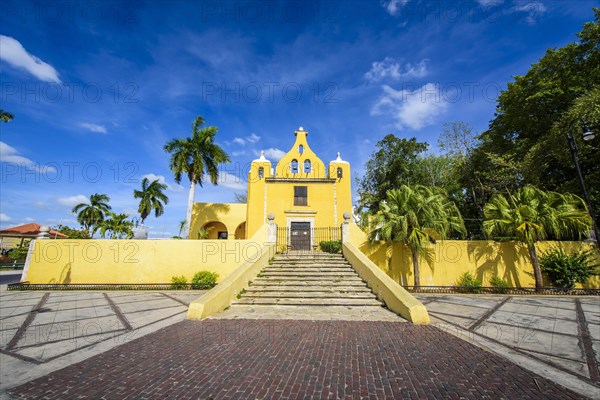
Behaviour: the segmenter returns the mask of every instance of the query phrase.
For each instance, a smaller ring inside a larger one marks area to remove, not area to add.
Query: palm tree
[[[187,223],[185,219],[184,219],[180,221],[178,225],[179,229],[179,233],[178,234],[179,238],[181,238],[182,231],[184,230],[187,225]]]
[[[526,244],[533,267],[535,280],[536,289],[543,287],[541,271],[535,246],[535,242],[549,238],[557,239],[568,238],[578,238],[591,227],[591,221],[585,204],[582,199],[572,194],[562,194],[550,191],[546,192],[531,186],[527,186],[519,189],[513,194],[506,196],[499,194],[494,195],[484,207],[484,214],[483,231],[488,236],[497,235],[513,237],[518,241]]]
[[[132,230],[133,226],[133,222],[126,220],[130,217],[124,213],[117,214],[109,211],[107,215],[109,218],[102,221],[103,222],[99,225],[101,238],[105,238],[107,232],[110,232],[110,239],[121,239],[125,238],[129,239],[133,237],[133,233]]]
[[[434,243],[438,239],[444,239],[452,232],[457,232],[464,236],[466,232],[463,220],[455,204],[440,190],[420,185],[409,186],[403,185],[398,189],[389,190],[385,201],[381,202],[380,210],[374,215],[370,222],[371,229],[370,234],[371,241],[378,240],[383,240],[387,242],[403,242],[411,251],[414,270],[414,286],[420,286],[419,255],[425,253],[430,243]]]
[[[142,190],[134,190],[134,198],[140,198],[140,203],[138,208],[141,218],[141,224],[143,225],[145,220],[152,211],[153,209],[155,213],[155,217],[158,217],[164,213],[164,205],[168,204],[169,198],[162,192],[167,189],[167,185],[163,184],[156,180],[150,183],[149,182],[148,178],[144,177],[142,181]]]
[[[111,210],[111,206],[107,203],[111,200],[107,195],[97,193],[90,196],[89,204],[87,203],[81,203],[72,208],[72,212],[77,214],[77,220],[90,236],[92,236],[98,228],[98,225],[104,220],[105,214]]]
[[[7,122],[11,121],[14,117],[12,114],[0,108],[0,121]]]
[[[214,143],[214,138],[218,130],[217,127],[211,126],[200,128],[204,123],[203,117],[199,116],[194,120],[192,127],[192,134],[190,138],[186,138],[172,139],[163,147],[166,152],[171,154],[170,163],[170,168],[173,173],[176,182],[180,183],[181,179],[184,174],[188,176],[190,184],[186,217],[186,238],[190,239],[190,232],[192,212],[196,184],[202,185],[204,179],[208,176],[211,182],[216,185],[219,176],[218,165],[230,161],[229,157],[224,150]]]

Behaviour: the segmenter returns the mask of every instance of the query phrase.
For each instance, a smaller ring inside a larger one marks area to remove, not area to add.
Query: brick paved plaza
[[[571,399],[585,398],[519,366],[432,326],[417,326],[399,322],[303,321],[277,320],[244,320],[211,319],[203,321],[183,321],[10,390],[10,395],[30,399],[101,398],[111,399],[132,398],[244,399],[365,398],[410,398]]]

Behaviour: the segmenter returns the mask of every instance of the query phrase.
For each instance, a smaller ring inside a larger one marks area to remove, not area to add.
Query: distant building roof
[[[0,236],[15,237],[30,237],[35,238],[40,232],[41,225],[36,223],[30,223],[28,224],[12,227],[6,229],[0,230]],[[68,236],[57,231],[51,228],[49,232],[51,238],[68,238]]]

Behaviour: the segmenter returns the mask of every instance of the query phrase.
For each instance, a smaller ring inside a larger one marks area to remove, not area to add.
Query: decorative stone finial
[[[37,236],[38,239],[46,239],[50,238],[50,227],[45,225],[40,227],[40,230]]]
[[[337,152],[337,157],[336,161],[338,162],[342,161],[340,152]]]
[[[270,213],[267,215],[267,219],[270,221],[274,221],[275,217],[276,216],[272,213]]]
[[[298,129],[298,131],[304,131],[304,129],[301,125]]]
[[[349,212],[345,212],[343,213],[343,217],[345,221],[345,222],[349,222],[350,218],[351,218],[351,214]]]
[[[262,161],[266,160],[264,152],[264,150],[261,150],[260,156],[260,160]]]

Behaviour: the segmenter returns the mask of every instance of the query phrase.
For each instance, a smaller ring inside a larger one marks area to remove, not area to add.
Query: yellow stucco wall
[[[250,240],[227,241],[223,240],[62,240],[36,240],[33,253],[30,258],[29,267],[23,280],[36,284],[61,283],[121,283],[125,284],[148,283],[170,283],[172,277],[184,275],[189,281],[197,271],[207,270],[219,273],[219,283],[239,266],[258,257],[266,239],[266,227]]]
[[[534,287],[535,283],[532,266],[525,246],[517,242],[471,241],[444,240],[432,245],[427,257],[420,256],[419,260],[421,281],[422,286],[449,286],[454,285],[461,274],[468,271],[481,281],[484,286],[489,286],[489,279],[493,276],[498,276],[508,282],[510,286],[525,287]],[[350,241],[357,247],[394,280],[404,285],[412,286],[414,282],[413,269],[410,250],[404,245],[397,243],[390,247],[383,243],[368,244],[366,235],[354,224],[350,224]],[[536,245],[539,254],[553,245],[560,245],[568,252],[580,249],[591,249],[591,244],[579,242],[541,242]],[[600,277],[592,277],[584,287],[589,288],[600,288]],[[600,258],[596,252],[595,264],[600,263]],[[551,286],[544,276],[544,286]]]
[[[236,231],[240,225],[245,223],[246,217],[246,204],[242,203],[194,203],[192,214],[192,223],[190,237],[192,239],[197,239],[198,231],[206,225],[215,227],[209,233],[208,239],[217,239],[218,232],[224,229],[228,232],[228,239],[236,239]],[[220,224],[215,224],[212,222],[220,222]]]
[[[280,227],[285,227],[294,221],[311,222],[311,227],[328,227],[339,226],[343,220],[343,212],[351,212],[352,206],[350,164],[339,159],[329,163],[328,168],[310,147],[307,140],[308,131],[296,130],[294,145],[278,163],[271,174],[272,164],[263,158],[253,161],[249,172],[248,179],[247,232],[251,235],[266,221],[268,214],[274,214],[276,224]],[[294,206],[294,186],[307,186],[307,206]],[[298,161],[298,173],[292,173],[291,165],[293,160]],[[311,169],[309,174],[304,171],[305,160],[310,160]],[[263,175],[259,175],[259,168],[263,168]],[[338,176],[338,168],[341,168],[341,176]]]

